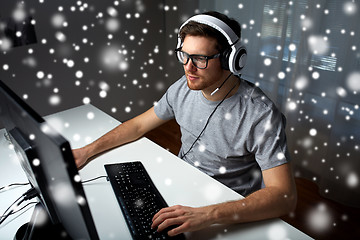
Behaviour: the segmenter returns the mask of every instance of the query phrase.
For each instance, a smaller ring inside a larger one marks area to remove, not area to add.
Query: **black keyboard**
[[[141,162],[135,161],[136,162],[131,162],[111,164],[104,165],[106,171],[110,182],[122,211],[132,236],[134,240],[153,239],[172,239],[176,240],[185,239],[183,234],[173,237],[169,237],[166,232],[171,229],[166,229],[160,233],[155,230],[157,229],[151,229],[152,219],[153,217],[160,209],[168,206],[152,181],[146,170]]]

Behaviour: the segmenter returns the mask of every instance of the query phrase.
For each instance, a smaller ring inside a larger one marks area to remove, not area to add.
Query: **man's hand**
[[[88,160],[88,157],[84,148],[80,148],[76,149],[73,149],[72,151],[75,161],[75,163],[78,169],[82,169],[80,168],[84,167]]]
[[[211,206],[198,208],[187,207],[179,205],[170,207],[161,209],[158,213],[155,214],[152,220],[153,221],[152,228],[157,228],[158,232],[162,231],[167,228],[174,225],[178,226],[167,232],[169,236],[173,236],[177,235],[181,233],[194,231],[202,229],[211,225]]]

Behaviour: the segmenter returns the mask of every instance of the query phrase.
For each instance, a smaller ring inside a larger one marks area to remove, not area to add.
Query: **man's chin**
[[[189,89],[197,91],[203,89],[199,86],[197,86],[193,84],[189,83],[189,81],[187,81],[187,85]]]

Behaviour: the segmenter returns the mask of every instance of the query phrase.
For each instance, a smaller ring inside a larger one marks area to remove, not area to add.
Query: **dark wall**
[[[175,58],[172,52],[176,44],[176,37],[175,30],[179,25],[177,9],[166,5],[161,0],[145,1],[115,1],[105,0],[99,1],[91,0],[83,2],[61,0],[49,1],[34,0],[22,1],[8,1],[0,0],[0,15],[3,28],[8,19],[17,19],[18,25],[22,25],[26,17],[30,16],[35,20],[31,24],[35,29],[37,43],[8,48],[6,44],[7,37],[0,33],[1,42],[0,47],[0,79],[10,86],[18,95],[22,97],[37,111],[42,115],[46,115],[70,108],[89,102],[120,120],[124,121],[148,109],[160,98],[170,84],[183,74],[181,66],[175,63]],[[165,23],[167,17],[171,24],[166,28]],[[24,38],[25,34],[18,38]]]

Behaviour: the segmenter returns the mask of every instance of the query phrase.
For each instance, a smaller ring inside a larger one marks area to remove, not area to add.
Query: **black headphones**
[[[227,40],[231,48],[226,49],[221,55],[220,59],[222,68],[226,70],[230,70],[233,74],[237,75],[241,74],[241,70],[244,68],[246,60],[247,54],[246,48],[241,43],[240,39],[230,27],[225,23],[221,20],[215,17],[209,15],[201,14],[200,15],[196,15],[192,17],[182,24],[179,30],[179,34],[184,25],[185,26],[189,21],[192,21],[207,25],[219,31]],[[182,48],[183,43],[179,35],[178,36],[177,48]],[[178,52],[177,57],[180,60],[179,53]]]

